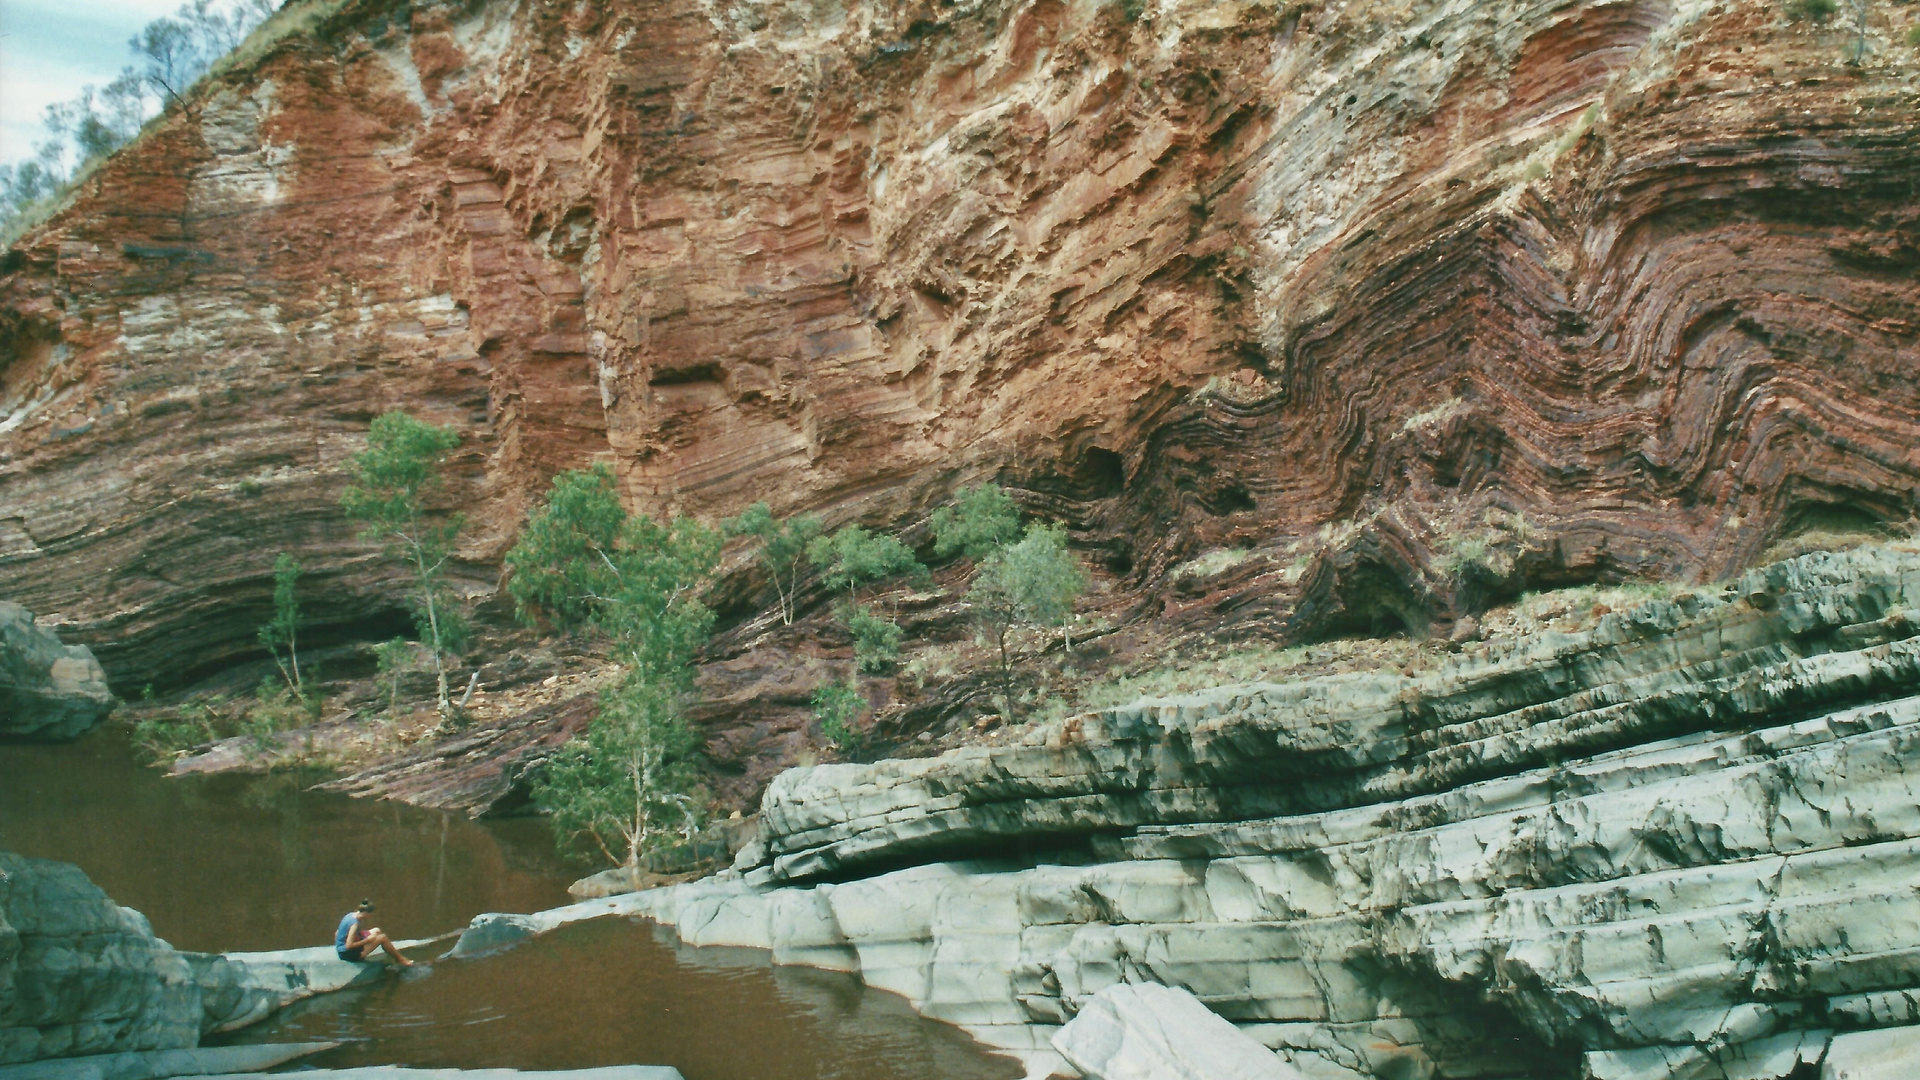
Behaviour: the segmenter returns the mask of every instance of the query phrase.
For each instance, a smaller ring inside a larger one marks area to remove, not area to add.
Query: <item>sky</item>
[[[73,98],[85,84],[104,85],[134,59],[126,41],[148,22],[177,10],[181,0],[0,0],[0,163],[12,163],[31,156],[34,144],[47,136],[40,121],[46,105]]]

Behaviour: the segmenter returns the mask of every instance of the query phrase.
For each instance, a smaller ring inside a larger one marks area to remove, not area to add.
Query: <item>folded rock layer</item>
[[[376,413],[399,406],[465,434],[446,501],[474,522],[458,556],[462,587],[486,595],[523,508],[556,469],[610,459],[636,505],[720,516],[755,499],[898,527],[962,483],[997,475],[1032,509],[1064,520],[1128,587],[1152,593],[1194,552],[1234,543],[1255,553],[1224,601],[1192,616],[1319,634],[1447,619],[1502,591],[1650,572],[1720,575],[1791,534],[1904,521],[1914,511],[1920,400],[1910,373],[1920,332],[1917,61],[1894,5],[1867,5],[1865,63],[1848,67],[1854,31],[1789,22],[1775,0],[1367,0],[1313,8],[1231,0],[868,0],[826,8],[797,0],[676,0],[557,5],[497,0],[308,0],[288,6],[254,47],[97,172],[0,262],[0,590],[91,646],[124,686],[188,677],[256,649],[278,551],[307,564],[315,639],[403,627],[381,562],[337,512],[342,469]],[[1296,574],[1296,547],[1325,538],[1335,550]],[[1430,572],[1449,560],[1487,570],[1488,580]],[[1503,554],[1475,563],[1497,516]]]
[[[1650,604],[1581,635],[1543,638],[1424,679],[1333,677],[1142,703],[1049,725],[1021,746],[953,752],[933,760],[791,770],[766,795],[762,842],[719,879],[634,895],[621,908],[671,922],[690,943],[767,946],[778,960],[847,969],[1048,1068],[1057,1028],[1114,984],[1154,982],[1186,990],[1308,1076],[1782,1080],[1815,1075],[1838,1032],[1883,1030],[1880,1043],[1919,1051],[1920,981],[1920,676],[1919,555],[1865,550],[1803,557],[1746,574],[1720,596]],[[1092,841],[1022,858],[1008,839],[1032,828]],[[1880,1044],[1855,1037],[1850,1055]]]

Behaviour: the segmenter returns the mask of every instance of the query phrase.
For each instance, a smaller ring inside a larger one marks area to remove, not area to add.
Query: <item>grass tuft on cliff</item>
[[[294,0],[277,11],[252,31],[238,47],[215,62],[196,88],[230,73],[250,70],[269,55],[277,45],[290,38],[314,35],[328,21],[348,6],[350,0]]]

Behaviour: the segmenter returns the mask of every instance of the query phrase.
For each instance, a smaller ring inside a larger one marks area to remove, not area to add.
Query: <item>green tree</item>
[[[728,535],[755,537],[761,542],[760,559],[768,571],[776,589],[779,611],[783,624],[791,625],[796,614],[795,610],[798,578],[810,544],[821,535],[824,528],[820,518],[814,515],[801,515],[782,522],[774,518],[767,503],[758,501],[723,526]]]
[[[721,535],[692,519],[677,515],[664,526],[645,515],[629,515],[620,502],[611,471],[602,465],[557,476],[547,502],[535,511],[506,560],[509,593],[524,618],[544,618],[567,629],[592,629],[613,642],[623,664],[649,681],[663,681],[682,688],[692,681],[694,654],[710,633],[714,615],[698,597],[718,562]]]
[[[861,526],[850,524],[827,536],[816,536],[806,547],[807,557],[816,565],[822,567],[829,584],[836,589],[846,588],[850,602],[857,603],[857,590],[859,586],[913,571],[925,572],[908,547],[891,535],[871,533]]]
[[[967,596],[975,615],[995,640],[999,652],[1003,691],[1009,711],[1012,707],[1012,666],[1007,640],[1015,627],[1024,624],[1058,626],[1071,614],[1074,603],[1086,588],[1087,576],[1067,547],[1065,529],[1060,526],[1035,523],[1027,528],[1021,540],[991,553],[983,561]]]
[[[958,553],[977,560],[1020,538],[1019,513],[1011,498],[997,485],[988,484],[958,491],[954,506],[937,508],[931,516],[931,525],[936,537],[935,554],[943,558]]]
[[[524,619],[545,619],[570,629],[585,629],[607,637],[626,671],[623,681],[603,693],[600,710],[584,736],[554,756],[533,785],[536,798],[565,842],[597,850],[614,862],[637,870],[645,856],[677,835],[689,839],[701,820],[694,793],[698,740],[681,717],[681,701],[694,682],[694,656],[711,631],[713,614],[698,597],[718,562],[721,535],[691,519],[676,517],[663,526],[644,515],[629,515],[620,502],[611,471],[601,466],[562,474],[507,556],[508,589]]]
[[[445,656],[465,638],[467,624],[453,603],[445,579],[445,568],[464,520],[457,514],[436,520],[427,512],[426,497],[441,485],[440,469],[461,438],[452,427],[437,427],[395,410],[373,420],[366,449],[352,458],[353,481],[341,498],[348,516],[363,523],[363,539],[382,541],[390,552],[405,560],[414,579],[414,604],[422,641],[430,650],[437,681],[437,704],[443,719],[453,716]]]
[[[818,686],[812,697],[813,712],[819,724],[822,738],[840,748],[851,756],[859,753],[864,747],[864,738],[854,725],[868,706],[867,699],[853,679],[829,681]]]
[[[297,638],[302,619],[297,590],[298,580],[302,570],[301,564],[289,553],[281,553],[274,564],[274,618],[258,630],[258,638],[269,650],[290,692],[304,704],[307,698],[297,652]]]
[[[597,851],[611,863],[637,871],[648,854],[675,841],[689,842],[703,822],[696,797],[698,739],[679,714],[678,690],[629,673],[623,682],[603,693],[599,712],[582,739],[571,741],[546,762],[532,783],[535,801],[545,809],[561,841],[582,850]]]

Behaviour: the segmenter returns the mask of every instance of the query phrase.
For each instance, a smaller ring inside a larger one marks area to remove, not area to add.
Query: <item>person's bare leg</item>
[[[369,938],[369,947],[376,944],[381,948],[400,966],[414,966],[414,962],[404,956],[388,936],[383,933],[377,933]]]

